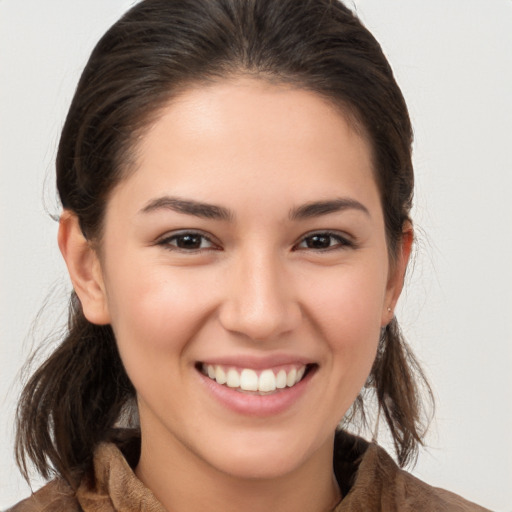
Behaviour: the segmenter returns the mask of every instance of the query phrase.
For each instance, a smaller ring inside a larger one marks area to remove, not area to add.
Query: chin
[[[296,454],[289,456],[282,454],[276,457],[275,455],[267,452],[263,453],[258,449],[259,453],[254,455],[250,453],[231,454],[228,460],[224,459],[217,464],[217,469],[233,478],[247,480],[266,480],[280,478],[292,473],[300,466],[301,460]]]
[[[221,447],[217,445],[219,449],[204,455],[210,465],[221,472],[238,479],[253,480],[261,480],[281,478],[293,473],[301,467],[307,459],[314,458],[314,453],[320,450],[293,440],[301,437],[291,433],[281,436],[265,436],[260,432],[249,436],[244,441],[235,438],[226,446]]]

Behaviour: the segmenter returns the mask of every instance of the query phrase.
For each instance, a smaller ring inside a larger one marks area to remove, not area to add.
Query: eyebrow
[[[188,199],[164,196],[150,201],[142,208],[141,213],[150,213],[159,210],[169,210],[206,219],[221,220],[233,220],[235,216],[231,210],[220,206]],[[289,220],[302,220],[352,209],[361,211],[370,217],[368,209],[360,202],[350,198],[339,198],[331,200],[310,202],[289,211]]]
[[[338,199],[307,203],[291,210],[289,213],[290,220],[302,220],[310,218],[348,210],[357,210],[364,213],[370,217],[370,212],[363,204],[356,200],[349,198],[336,198]]]
[[[149,213],[158,210],[171,210],[180,213],[191,215],[201,218],[219,220],[230,220],[234,218],[233,212],[223,207],[197,201],[167,196],[164,196],[150,201],[141,211],[141,213]]]

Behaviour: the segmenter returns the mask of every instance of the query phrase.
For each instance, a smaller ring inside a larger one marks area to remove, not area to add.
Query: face
[[[246,78],[188,90],[167,106],[141,139],[135,170],[114,189],[107,206],[101,250],[99,277],[104,313],[100,321],[112,323],[125,368],[137,392],[144,449],[169,450],[234,476],[272,478],[332,455],[333,432],[366,381],[375,356],[381,327],[388,322],[401,285],[400,272],[390,272],[382,209],[373,174],[369,144],[348,125],[344,116],[314,93]]]

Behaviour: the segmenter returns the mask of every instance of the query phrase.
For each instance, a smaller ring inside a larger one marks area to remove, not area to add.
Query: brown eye
[[[304,240],[307,248],[314,249],[324,249],[330,247],[332,243],[332,237],[329,235],[313,235]]]
[[[202,236],[194,234],[186,234],[188,235],[183,235],[175,237],[175,243],[178,248],[185,249],[197,249],[201,248],[202,240]]]
[[[191,232],[180,232],[166,237],[159,241],[158,244],[172,250],[179,250],[189,252],[199,251],[205,249],[212,249],[216,247],[210,239],[201,233]]]
[[[305,236],[296,247],[298,249],[308,249],[320,251],[325,250],[335,249],[354,246],[351,242],[337,233],[322,232],[320,233],[315,233]]]

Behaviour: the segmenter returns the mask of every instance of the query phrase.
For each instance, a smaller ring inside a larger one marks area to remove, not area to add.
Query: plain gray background
[[[497,511],[512,511],[512,53],[512,0],[355,0],[346,3],[357,8],[358,13],[383,46],[407,100],[415,129],[416,203],[414,213],[418,234],[417,255],[398,313],[402,326],[432,381],[437,399],[437,416],[413,473],[432,484],[445,487]],[[77,80],[93,45],[118,16],[134,3],[130,0],[0,0],[0,439],[0,510],[29,494],[15,467],[12,455],[12,429],[15,403],[19,387],[19,369],[33,346],[63,322],[69,283],[55,242],[57,225],[48,215],[60,213],[54,192],[53,162],[60,129]],[[48,305],[38,324],[32,328],[33,322],[45,299]]]

